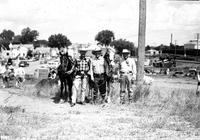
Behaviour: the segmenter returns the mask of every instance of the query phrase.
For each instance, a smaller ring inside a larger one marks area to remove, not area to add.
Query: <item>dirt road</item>
[[[77,105],[72,108],[67,103],[61,104],[56,104],[50,99],[34,97],[35,96],[25,96],[22,91],[15,89],[0,89],[0,101],[1,111],[0,120],[0,138],[11,140],[9,139],[30,140],[34,139],[43,140],[53,140],[60,139],[58,140],[77,139],[112,139],[131,139],[129,140],[138,139],[185,139],[200,139],[200,131],[191,124],[179,116],[174,115],[170,115],[165,111],[162,110],[158,107],[150,107],[141,102],[124,105],[115,104],[111,104],[103,107],[102,105],[92,105],[88,104],[84,105]],[[186,81],[185,85],[194,86],[190,81],[189,85]],[[156,87],[156,83],[161,83],[157,80],[154,85],[154,89]],[[168,88],[163,84],[168,84],[164,81],[162,86]]]

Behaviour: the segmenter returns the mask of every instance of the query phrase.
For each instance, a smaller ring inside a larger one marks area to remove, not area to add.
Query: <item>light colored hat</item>
[[[86,48],[83,48],[79,49],[80,54],[81,52],[84,53],[82,52],[86,53],[88,50]]]
[[[127,49],[123,49],[122,53],[129,53],[131,52]]]
[[[101,53],[101,48],[97,46],[98,47],[95,47],[92,51],[92,53]]]

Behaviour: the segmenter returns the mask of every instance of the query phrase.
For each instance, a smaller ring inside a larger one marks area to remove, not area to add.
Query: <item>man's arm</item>
[[[104,62],[104,68],[106,76],[108,76],[109,68],[107,61],[106,62],[105,58],[103,58]]]
[[[136,69],[136,63],[134,59],[132,59],[132,70],[133,76],[136,80],[137,67]]]
[[[76,62],[76,61],[71,58],[73,57],[69,56],[69,60],[70,60],[72,64],[72,68],[66,73],[68,74],[70,74],[75,70],[76,66],[75,68]]]
[[[94,81],[93,70],[93,61],[90,61],[90,70],[91,80]]]

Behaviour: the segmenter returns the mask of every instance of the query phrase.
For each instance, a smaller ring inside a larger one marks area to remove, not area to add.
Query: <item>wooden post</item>
[[[144,73],[144,67],[145,51],[145,41],[146,25],[146,0],[140,0],[139,9],[139,24],[138,41],[138,51],[137,68],[137,84],[139,85],[143,83]]]
[[[199,33],[197,33],[197,50],[196,61],[198,61],[198,56],[199,44]]]

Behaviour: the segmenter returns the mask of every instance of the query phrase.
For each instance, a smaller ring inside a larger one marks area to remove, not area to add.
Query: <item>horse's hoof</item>
[[[86,103],[84,102],[79,103],[82,105],[86,105]]]

